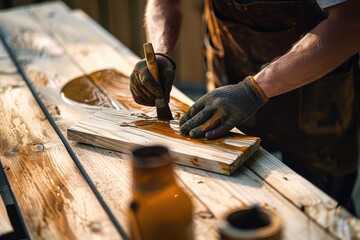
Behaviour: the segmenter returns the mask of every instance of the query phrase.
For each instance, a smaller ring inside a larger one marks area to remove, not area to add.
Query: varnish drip
[[[169,122],[165,121],[160,121],[155,118],[151,118],[153,119],[139,120],[128,122],[124,122],[119,124],[120,126],[125,127],[135,127],[139,128],[160,134],[173,138],[187,141],[195,143],[200,143],[215,146],[217,146],[228,149],[245,152],[249,146],[242,146],[241,141],[255,141],[258,139],[255,137],[247,136],[239,134],[229,133],[225,137],[213,140],[208,140],[204,138],[195,139],[180,134],[178,122],[177,120],[173,120]]]
[[[62,92],[62,96],[64,100],[70,103],[72,102],[96,106],[133,110],[145,113],[155,117],[156,111],[155,107],[150,107],[139,105],[134,101],[129,88],[129,77],[113,69],[107,69],[99,71],[72,80],[63,87]],[[183,103],[174,97],[171,97],[170,102],[170,107],[173,113],[174,119],[180,119],[183,114],[189,109],[188,105]]]

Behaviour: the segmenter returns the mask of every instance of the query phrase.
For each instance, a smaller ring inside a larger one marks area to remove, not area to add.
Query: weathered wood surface
[[[86,238],[111,239],[120,237],[112,223],[71,158],[60,139],[50,124],[35,100],[29,89],[4,50],[0,45],[0,107],[1,111],[0,120],[0,159],[25,224],[29,237],[36,239],[61,239]]]
[[[125,73],[130,73],[132,67],[136,60],[132,55],[127,59],[133,62],[127,70],[123,64],[117,64],[125,61],[120,59],[126,56],[125,49],[109,35],[95,24],[88,24],[92,21],[85,16],[82,12],[76,12],[76,18],[69,16],[67,10],[59,6],[53,6],[53,8],[37,8],[35,11],[38,16],[41,15],[44,23],[48,25],[48,29],[52,31],[54,38],[60,42],[71,56],[81,67],[88,75],[94,71],[104,69],[105,62],[109,67],[107,68],[124,69]],[[197,194],[198,186],[201,182],[194,180],[192,174],[186,174],[188,168],[184,168],[184,173],[181,179],[191,191],[195,193],[200,200],[208,202],[207,207],[212,211],[217,211],[218,205],[224,201],[221,194],[215,194],[210,198],[217,201],[208,201],[205,195]],[[81,36],[76,36],[80,43],[86,43],[89,41],[93,44],[101,46],[105,41],[121,54],[116,56],[109,52],[109,57],[104,58],[102,54],[93,49],[85,55],[81,53],[82,45],[71,40],[75,29],[82,29]],[[314,201],[320,202],[324,199],[331,199],[306,181],[302,179],[305,184],[314,190],[305,197],[306,198],[316,199]],[[294,229],[291,224],[286,227],[295,230],[288,232],[286,229],[285,236],[296,238],[300,236],[296,234],[291,234],[297,231],[304,232],[305,230],[302,224],[298,224],[294,223]],[[291,187],[288,182],[284,181],[281,175],[275,175],[274,180],[280,180],[279,183],[283,186],[283,190]],[[247,181],[252,182],[252,180],[247,180],[247,177],[242,175],[236,180],[240,184]],[[267,201],[263,201],[268,197],[264,195],[264,199],[260,197],[253,199],[253,202],[260,202],[266,204]],[[205,175],[204,179],[214,179],[213,175],[207,172],[200,172]],[[56,9],[56,15],[49,19],[45,18],[52,10]],[[318,230],[313,231],[312,224],[306,230],[315,235],[319,234]],[[275,204],[280,208],[284,209],[283,214],[290,210],[286,207],[282,207],[284,203]],[[258,196],[262,196],[262,191],[267,192],[267,188],[260,188]],[[172,93],[178,98],[181,94],[174,89]],[[187,98],[184,97],[182,100],[188,104],[192,102]],[[86,55],[91,55],[93,60],[90,64]],[[60,21],[64,23],[64,19],[68,19],[69,24],[58,24]],[[264,181],[255,175],[256,180],[262,183]],[[272,169],[273,165],[269,165],[270,171],[276,171],[276,168]],[[267,158],[258,159],[266,164]],[[287,215],[284,219],[291,219],[295,217]],[[297,175],[291,171],[287,174],[290,176]],[[271,155],[262,150],[267,157]],[[229,181],[229,179],[223,179],[219,182],[225,181]],[[97,33],[97,38],[94,38],[94,33]],[[231,193],[229,195],[236,199]],[[286,168],[284,164],[280,166]],[[221,190],[222,185],[218,185]],[[96,171],[95,168],[90,171]],[[274,205],[272,202],[268,205]],[[213,237],[216,235],[207,235]],[[323,235],[319,238],[325,238]],[[116,57],[111,60],[112,56]],[[200,238],[202,235],[197,234]],[[238,199],[237,203],[240,204]],[[283,193],[286,195],[286,191]],[[95,57],[97,54],[98,58]]]
[[[5,205],[1,196],[0,197],[0,237],[3,235],[13,232],[12,224],[11,223],[8,215],[7,212]]]
[[[45,4],[28,9],[21,9],[11,12],[0,14],[1,25],[8,31],[8,45],[20,41],[22,46],[14,49],[29,79],[60,130],[65,134],[67,128],[77,123],[96,111],[96,108],[86,108],[84,104],[80,105],[68,104],[62,100],[60,96],[61,88],[72,80],[85,75],[89,76],[93,73],[100,70],[109,69],[128,75],[134,63],[138,59],[111,36],[80,11],[73,13],[61,4]],[[300,211],[304,202],[309,210],[316,206],[329,206],[329,209],[335,209],[336,202],[289,169],[284,165],[261,148],[253,158],[230,177],[224,176],[209,172],[186,167],[178,166],[176,172],[179,181],[183,183],[192,197],[195,207],[194,219],[196,239],[218,239],[216,228],[216,219],[226,211],[232,208],[256,203],[273,209],[279,213],[285,224],[284,239],[322,239],[327,239],[342,235],[337,232],[330,234],[325,230],[328,226],[331,232],[334,221],[330,217],[325,224],[319,221],[319,216],[328,216],[326,211],[320,210],[315,214],[307,215]],[[125,216],[125,212],[130,195],[130,167],[127,154],[104,150],[70,142],[72,149],[94,183],[106,203],[121,225],[126,228],[127,222]],[[174,88],[172,93],[176,98],[189,104],[192,103]],[[17,38],[15,33],[25,33],[22,38]],[[343,218],[343,223],[348,223],[350,218]],[[349,236],[354,233],[345,233]]]
[[[222,138],[214,140],[194,139],[180,135],[178,120],[174,120],[169,122],[150,117],[144,114],[121,110],[109,110],[101,110],[89,118],[69,128],[67,133],[68,139],[112,150],[124,152],[129,154],[135,147],[159,144],[168,147],[175,159],[175,162],[184,165],[211,171],[227,175],[230,175],[249,158],[254,152],[258,150],[260,142],[259,138],[248,136],[238,133],[232,133]]]

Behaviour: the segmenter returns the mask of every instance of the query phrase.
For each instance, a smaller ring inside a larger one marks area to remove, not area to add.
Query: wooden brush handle
[[[145,43],[143,46],[147,67],[155,80],[160,86],[163,90],[164,89],[163,85],[162,85],[159,73],[158,65],[156,59],[156,58],[153,47],[151,43]],[[157,114],[159,119],[164,120],[171,120],[173,119],[171,111],[169,107],[167,97],[162,97],[164,98],[156,98],[155,101],[155,105],[157,109]]]
[[[145,57],[147,66],[151,74],[157,83],[163,88],[160,78],[159,73],[158,65],[156,59],[156,58],[153,47],[151,43],[146,43],[143,45],[144,53]],[[155,101],[156,108],[157,107],[163,108],[166,107],[168,104],[166,98],[157,98]]]
[[[161,81],[160,80],[158,66],[155,55],[153,47],[151,43],[146,43],[143,45],[144,51],[144,53],[146,61],[147,66],[150,72],[157,83],[161,85]]]

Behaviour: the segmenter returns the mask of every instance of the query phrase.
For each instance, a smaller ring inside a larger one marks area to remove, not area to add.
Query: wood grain
[[[1,23],[6,23],[7,18],[11,22],[22,19],[18,26],[10,30],[16,32],[26,29],[38,38],[28,38],[28,42],[16,50],[18,58],[22,60],[25,70],[41,99],[63,133],[70,126],[78,122],[96,110],[78,106],[70,105],[62,101],[60,97],[60,90],[69,80],[104,69],[113,69],[126,75],[130,72],[134,63],[138,59],[105,31],[79,10],[73,14],[60,3],[40,5],[29,10],[25,10],[14,12],[1,18]],[[290,194],[288,199],[286,189],[292,189],[291,183],[298,180],[294,177],[289,183],[284,180],[282,176],[291,176],[292,172],[277,160],[273,162],[270,154],[260,149],[266,156],[258,156],[236,172],[234,176],[228,177],[192,168],[178,166],[176,171],[179,181],[183,182],[190,193],[195,204],[195,227],[196,239],[218,239],[216,228],[216,219],[223,212],[238,206],[256,203],[276,209],[285,223],[284,239],[303,239],[304,235],[311,239],[330,239],[334,236],[326,232],[323,227],[315,223],[302,212],[296,203],[303,201],[322,203],[321,191],[313,187],[316,191],[311,195],[305,188],[305,193]],[[70,142],[73,150],[92,179],[103,198],[122,226],[126,226],[125,212],[129,198],[130,176],[130,168],[127,155],[122,153],[104,150]],[[192,103],[182,94],[175,89],[171,92],[182,101]],[[267,170],[263,176],[257,168],[257,164]],[[303,180],[305,186],[311,186],[307,181]],[[9,42],[16,40],[10,37]],[[278,171],[279,166],[285,168]],[[255,166],[250,165],[255,162]]]
[[[6,175],[24,221],[29,236],[34,239],[63,239],[86,238],[111,239],[120,237],[112,223],[65,148],[62,142],[44,115],[24,81],[17,72],[15,67],[2,47],[0,47],[0,53],[4,57],[0,57],[0,107],[1,111],[0,120],[0,159],[5,170]],[[7,27],[11,28],[10,19],[7,20]],[[1,18],[1,28],[4,29],[2,24],[6,23]],[[20,38],[25,36],[12,33]]]
[[[194,139],[180,135],[178,121],[161,121],[155,118],[151,118],[143,114],[137,114],[132,112],[117,110],[103,110],[93,115],[88,119],[73,126],[68,129],[68,139],[121,152],[130,153],[135,147],[159,144],[167,146],[172,153],[177,163],[223,174],[230,175],[249,158],[259,148],[260,138],[243,135],[238,133],[229,133],[226,137],[215,140]]]
[[[12,224],[11,223],[8,215],[7,212],[5,205],[1,196],[0,197],[0,237],[3,235],[13,232]]]
[[[53,6],[48,8],[34,9],[37,15],[42,17],[43,23],[47,26],[46,29],[51,29],[54,37],[66,48],[68,53],[81,67],[88,74],[96,70],[100,70],[104,69],[104,63],[113,68],[118,70],[125,69],[124,73],[130,73],[132,69],[131,64],[127,70],[124,66],[126,65],[113,66],[120,62],[124,62],[123,58],[127,59],[128,63],[134,63],[138,60],[131,55],[127,55],[127,50],[122,47],[120,43],[117,42],[100,27],[91,20],[87,16],[78,10],[72,17],[60,6]],[[118,52],[117,59],[110,60],[104,58],[100,51],[96,48],[92,49],[93,61],[90,63],[85,56],[79,53],[77,49],[83,47],[71,41],[71,33],[73,28],[82,29],[81,40],[83,43],[89,41],[100,45],[105,42]],[[321,239],[332,238],[328,235],[310,220],[306,220],[306,225],[311,227],[304,227],[302,222],[293,221],[298,217],[283,215],[285,221],[289,223],[286,227],[285,232],[286,238],[293,239],[301,238],[301,233],[306,232],[308,236],[313,236],[314,239],[320,238]],[[216,211],[220,204],[211,204],[215,202],[208,202],[202,192],[197,193],[199,183],[194,179],[192,174],[185,174],[186,178],[180,177],[181,181],[186,182],[186,187],[202,202],[206,202],[206,208],[210,211],[195,215],[201,226],[205,226],[211,229],[217,229],[214,224],[212,211]],[[213,232],[206,232],[202,227],[201,231],[196,228],[197,238],[210,239],[218,239]],[[265,194],[263,198],[259,197],[261,203],[265,203],[271,206],[276,205],[279,209],[283,208],[284,201],[276,201],[268,202]],[[189,105],[193,102],[176,89],[171,92],[179,99]],[[207,194],[212,196],[212,199],[217,199],[216,203],[221,203],[225,201],[220,192],[214,191]],[[215,174],[207,173],[209,179],[215,179],[216,184],[219,181],[226,186],[226,180],[218,180]],[[240,175],[235,180],[241,185],[243,181],[248,182],[247,178]],[[45,18],[52,9],[56,9],[56,17],[50,18]],[[267,186],[266,180],[259,178],[256,173],[255,177],[260,184]],[[240,200],[231,193],[228,193],[234,201],[240,204]],[[263,164],[268,163],[266,158],[256,159]],[[97,172],[99,169],[93,168],[89,165],[85,165],[93,172]],[[68,19],[69,24],[59,24],[63,19]],[[294,206],[284,203],[289,207],[289,211],[294,211]],[[267,191],[267,189],[260,188],[258,195],[261,196],[262,191]],[[180,168],[183,172],[192,171],[185,168]],[[275,193],[275,199],[284,197]],[[106,179],[102,178],[102,184],[106,186]],[[280,182],[285,188],[288,183]],[[304,216],[298,209],[297,211],[300,216]],[[111,199],[110,194],[105,197]],[[251,172],[257,169],[251,170],[247,169]],[[98,53],[98,59],[95,58]],[[272,156],[265,152],[268,156]],[[276,168],[271,170],[276,171]],[[285,197],[287,192],[284,192]],[[94,34],[97,36],[95,39]],[[291,186],[286,187],[291,188]]]

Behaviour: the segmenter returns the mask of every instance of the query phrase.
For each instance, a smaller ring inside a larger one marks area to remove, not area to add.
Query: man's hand
[[[136,64],[132,73],[130,76],[130,89],[134,99],[138,104],[149,106],[155,106],[155,98],[166,98],[169,102],[169,97],[172,86],[174,81],[175,73],[175,63],[168,57],[155,53],[159,69],[159,74],[162,86],[159,85],[152,76],[150,72],[147,67],[145,59],[141,60]]]
[[[251,76],[244,79],[245,80],[235,85],[230,85],[218,88],[206,94],[195,103],[183,117],[180,121],[180,132],[184,135],[189,135],[192,137],[196,138],[204,136],[208,139],[214,139],[219,137],[230,131],[234,127],[255,114],[261,106],[263,106],[268,99]]]

